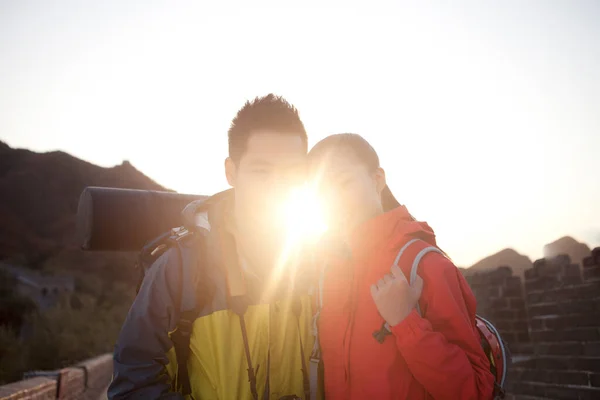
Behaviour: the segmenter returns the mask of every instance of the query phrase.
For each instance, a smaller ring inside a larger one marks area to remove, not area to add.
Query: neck
[[[246,263],[247,271],[256,275],[263,280],[271,269],[275,259],[273,249],[269,247],[269,238],[264,235],[259,234],[255,229],[246,228],[243,224],[239,224],[234,232],[234,236],[239,257]]]
[[[364,215],[361,219],[356,220],[355,223],[345,229],[341,236],[346,243],[350,244],[352,240],[355,240],[357,236],[360,237],[361,228],[369,221],[374,219],[384,214],[383,208],[377,208],[375,211],[368,215]]]

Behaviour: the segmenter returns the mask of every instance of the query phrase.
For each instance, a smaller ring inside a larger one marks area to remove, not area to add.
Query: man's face
[[[278,217],[277,211],[281,203],[292,189],[303,183],[305,178],[306,145],[300,136],[284,134],[272,131],[253,131],[250,135],[243,155],[237,165],[228,167],[228,178],[235,190],[235,198],[236,218],[239,228],[246,232],[254,232],[258,235],[276,236],[282,222]]]

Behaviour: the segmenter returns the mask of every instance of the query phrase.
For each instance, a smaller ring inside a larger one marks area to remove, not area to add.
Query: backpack
[[[146,244],[139,253],[136,268],[140,271],[136,288],[136,295],[140,289],[146,274],[158,258],[172,248],[178,249],[181,269],[185,275],[185,265],[193,265],[199,260],[200,254],[205,254],[204,250],[199,253],[198,248],[204,245],[203,234],[189,230],[184,227],[179,227],[166,232],[160,235]],[[206,301],[204,297],[192,299],[194,304],[187,307],[180,314],[180,318],[171,336],[174,348],[177,365],[177,373],[173,388],[185,395],[191,394],[191,390],[187,367],[190,349],[190,339],[194,322]],[[201,246],[182,246],[189,240],[198,240]]]
[[[511,358],[508,347],[497,330],[491,322],[476,314],[475,320],[481,343],[484,352],[490,363],[490,370],[495,378],[493,399],[503,399],[505,396],[505,388],[508,364]],[[447,255],[438,248],[433,246],[429,246],[424,248],[418,253],[413,262],[410,272],[409,284],[412,285],[417,275],[418,267],[423,257],[430,252],[435,252],[447,257]],[[382,329],[372,334],[381,344],[387,335],[391,335],[391,330],[388,324],[384,323]],[[402,247],[395,259],[393,266],[397,266],[402,255],[407,248],[414,243],[422,240],[418,239],[412,239]],[[419,314],[423,316],[418,302],[416,308]]]

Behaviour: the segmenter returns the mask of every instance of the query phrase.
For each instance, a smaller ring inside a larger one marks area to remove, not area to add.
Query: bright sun
[[[303,186],[292,191],[288,199],[284,204],[283,215],[290,240],[295,241],[314,240],[319,238],[327,229],[324,218],[321,204],[315,191],[310,186]]]

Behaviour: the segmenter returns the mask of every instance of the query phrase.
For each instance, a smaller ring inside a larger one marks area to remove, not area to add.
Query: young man
[[[306,398],[309,392],[307,364],[314,340],[310,330],[312,311],[307,285],[296,279],[294,273],[300,266],[282,253],[285,238],[278,220],[273,215],[278,203],[293,188],[304,180],[307,134],[296,109],[282,98],[271,94],[246,103],[233,120],[229,132],[229,156],[225,162],[227,180],[233,189],[215,195],[203,202],[190,204],[184,212],[191,234],[185,234],[154,263],[147,274],[122,329],[114,355],[114,378],[109,390],[109,399],[183,399],[187,394],[196,399],[253,399]],[[189,347],[174,346],[174,338],[186,336],[189,330]],[[187,362],[181,363],[182,355],[188,351]]]

